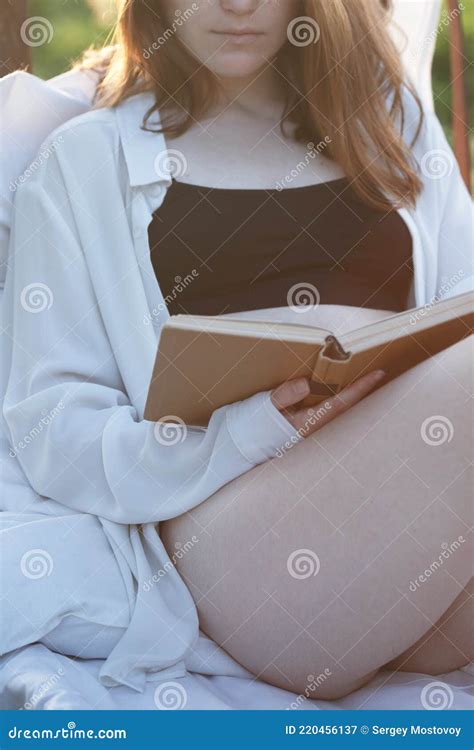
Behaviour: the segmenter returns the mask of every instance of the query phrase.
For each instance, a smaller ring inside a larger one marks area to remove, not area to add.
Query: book
[[[271,390],[288,380],[306,376],[310,381],[311,395],[302,403],[309,406],[318,404],[336,394],[363,375],[376,369],[384,369],[388,375],[383,384],[430,357],[456,343],[472,333],[474,322],[474,291],[393,315],[337,336],[331,331],[306,325],[222,317],[180,315],[172,316],[162,329],[144,413],[145,419],[153,421],[181,421],[190,426],[206,426],[213,412],[220,407],[249,397],[259,392]]]

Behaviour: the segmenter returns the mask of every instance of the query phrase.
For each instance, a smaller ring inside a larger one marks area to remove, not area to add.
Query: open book
[[[277,323],[216,317],[179,315],[171,317],[162,330],[145,410],[145,419],[153,421],[179,419],[190,425],[203,426],[207,424],[213,411],[222,406],[277,387],[285,381],[299,377],[310,378],[311,394],[304,402],[309,405],[315,405],[335,394],[364,374],[376,369],[384,369],[387,373],[387,382],[424,360],[450,346],[472,333],[474,321],[474,291],[461,295],[391,316],[336,337],[331,331],[304,325]]]

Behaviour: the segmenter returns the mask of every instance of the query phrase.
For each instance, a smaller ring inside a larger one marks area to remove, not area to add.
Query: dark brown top
[[[210,315],[299,304],[314,304],[316,296],[321,304],[335,304],[396,311],[405,310],[413,275],[411,235],[399,212],[380,213],[362,203],[345,179],[306,187],[269,190],[213,189],[177,182],[172,183],[162,205],[155,213],[149,228],[151,258],[159,284],[171,314],[181,313]],[[308,296],[304,294],[305,285],[309,290]]]

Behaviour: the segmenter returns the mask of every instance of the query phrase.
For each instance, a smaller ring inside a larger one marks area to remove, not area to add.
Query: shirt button
[[[139,227],[135,227],[133,230],[133,234],[134,238],[138,239],[139,238],[143,235],[142,229]]]

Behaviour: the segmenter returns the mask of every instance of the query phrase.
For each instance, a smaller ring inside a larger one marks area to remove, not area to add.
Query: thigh
[[[386,666],[386,668],[401,671],[434,674],[442,674],[464,666],[469,662],[474,662],[474,636],[473,632],[474,614],[474,577],[467,585],[440,619],[414,644],[405,652]]]
[[[451,605],[472,576],[472,552],[469,528],[472,523],[472,426],[470,401],[472,390],[472,336],[392,381],[280,458],[266,463],[231,483],[189,514],[162,525],[162,537],[168,549],[196,534],[200,541],[177,565],[196,602],[202,629],[254,674],[278,686],[303,693],[313,675],[325,675],[312,695],[328,699],[349,692],[370,674],[415,644]],[[461,537],[465,540],[436,567],[435,561]],[[420,586],[416,582],[429,567],[436,571]]]

